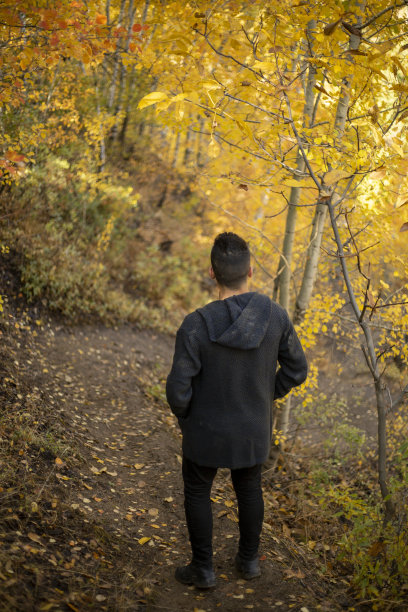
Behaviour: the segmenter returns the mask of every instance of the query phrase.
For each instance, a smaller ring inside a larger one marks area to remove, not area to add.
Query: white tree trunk
[[[327,205],[322,202],[318,202],[315,209],[315,214],[307,252],[306,261],[301,284],[295,307],[294,320],[297,323],[303,316],[308,307],[313,291],[317,275],[318,265],[320,257],[320,252],[327,212]],[[351,77],[346,77],[343,80],[334,123],[334,129],[336,144],[340,147],[345,128],[350,100],[350,91]],[[349,44],[349,50],[357,50],[361,40],[359,36],[351,34]]]

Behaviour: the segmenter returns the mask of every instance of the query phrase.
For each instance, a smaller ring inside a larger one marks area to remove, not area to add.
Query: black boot
[[[239,574],[246,580],[250,580],[260,576],[261,574],[261,570],[259,565],[259,561],[258,557],[251,560],[244,560],[237,554],[235,558],[235,566]]]
[[[215,574],[212,568],[207,568],[199,566],[196,566],[191,563],[189,565],[177,568],[175,572],[175,577],[181,584],[192,585],[200,589],[209,589],[215,587],[216,583]]]

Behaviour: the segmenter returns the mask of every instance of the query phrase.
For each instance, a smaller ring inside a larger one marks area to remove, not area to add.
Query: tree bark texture
[[[290,192],[285,227],[285,231],[282,252],[274,285],[275,288],[274,293],[278,291],[278,302],[289,312],[290,306],[291,268],[296,227],[297,212],[301,191],[301,187],[292,187]],[[311,122],[315,98],[316,70],[313,65],[309,65],[308,72],[308,76],[305,89],[305,102],[303,112],[303,125],[308,127]],[[291,396],[289,396],[280,410],[277,420],[277,427],[282,436],[286,436],[289,429],[291,406]],[[273,469],[277,463],[281,449],[281,444],[272,446],[271,460]],[[307,34],[307,45],[311,46],[313,38],[313,30],[317,24],[312,20],[308,23]],[[305,164],[301,150],[298,148],[296,163],[296,167],[298,171],[303,172],[305,168]]]
[[[280,258],[275,282],[274,297],[289,313],[290,307],[290,291],[291,271],[298,205],[301,192],[301,187],[292,187],[290,192],[285,227],[285,232],[282,250],[282,254]],[[314,106],[315,92],[314,87],[316,83],[316,70],[313,65],[309,65],[308,72],[308,76],[305,88],[305,102],[303,110],[303,125],[309,127]],[[308,24],[307,31],[307,43],[310,47],[313,37],[313,30],[316,25],[315,20],[311,20]],[[300,149],[298,149],[296,161],[296,169],[302,173],[305,167],[304,160]]]
[[[317,276],[318,266],[321,244],[324,232],[325,222],[327,211],[327,207],[323,202],[318,202],[315,209],[315,213],[309,243],[307,250],[306,261],[302,278],[301,286],[296,300],[294,318],[295,323],[302,319],[309,305]],[[336,145],[340,147],[345,128],[350,100],[350,93],[351,77],[346,77],[343,81],[340,95],[336,111],[334,126]],[[361,38],[351,33],[349,43],[349,50],[358,50]]]

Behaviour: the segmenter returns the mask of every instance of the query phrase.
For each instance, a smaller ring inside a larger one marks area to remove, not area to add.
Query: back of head
[[[250,268],[250,253],[246,241],[236,234],[231,232],[225,232],[218,235],[215,239],[211,252],[211,264],[218,284],[231,289],[238,289],[245,281],[248,275]]]

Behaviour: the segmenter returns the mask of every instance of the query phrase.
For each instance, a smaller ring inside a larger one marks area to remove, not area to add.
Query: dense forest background
[[[310,360],[310,374],[306,383],[276,408],[273,451],[267,469],[284,492],[281,499],[288,515],[285,536],[296,538],[333,579],[347,583],[354,605],[376,610],[403,609],[408,595],[407,459],[408,311],[407,181],[408,45],[406,2],[350,0],[274,2],[162,2],[154,0],[67,1],[20,0],[0,3],[0,175],[1,321],[4,343],[4,393],[2,461],[14,466],[0,483],[2,492],[15,488],[22,448],[43,448],[47,434],[30,421],[36,436],[15,438],[16,420],[36,407],[9,412],[10,385],[20,374],[7,366],[23,341],[18,334],[36,335],[47,316],[69,325],[133,326],[172,335],[187,312],[217,296],[207,274],[209,250],[216,233],[235,230],[249,241],[255,269],[252,288],[266,293],[289,310]],[[164,407],[162,371],[149,381],[150,398]]]

